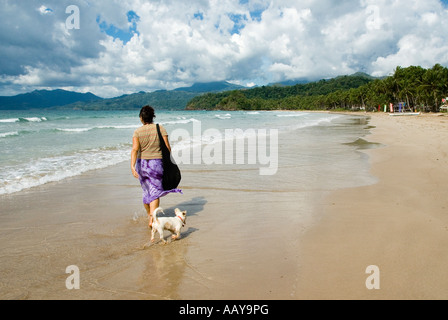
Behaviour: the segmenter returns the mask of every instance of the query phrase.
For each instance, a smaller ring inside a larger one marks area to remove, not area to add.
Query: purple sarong
[[[162,160],[160,159],[153,160],[137,159],[136,170],[139,175],[139,179],[143,190],[143,203],[148,204],[170,193],[181,193],[182,195],[182,190],[178,189],[168,190],[164,190],[162,185],[163,171],[163,167]]]

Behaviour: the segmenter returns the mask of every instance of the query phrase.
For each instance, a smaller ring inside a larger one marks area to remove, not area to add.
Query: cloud
[[[85,14],[81,15],[81,22],[84,27],[76,32],[69,32],[66,27],[65,22],[68,16],[65,12],[66,7],[61,5],[61,1],[47,1],[46,6],[37,6],[35,1],[26,0],[22,1],[10,1],[2,2],[0,13],[0,22],[2,26],[0,34],[0,51],[1,55],[0,72],[1,76],[22,76],[34,68],[46,68],[64,73],[69,73],[71,68],[82,65],[84,58],[98,57],[99,53],[103,50],[99,43],[100,39],[105,37],[96,26],[95,20],[91,21],[89,14],[89,10],[85,10]]]
[[[12,94],[36,88],[62,88],[85,92],[90,91],[105,97],[109,97],[143,90],[170,89],[198,82],[229,80],[236,83],[265,84],[270,82],[300,78],[315,80],[362,71],[378,76],[387,75],[398,66],[419,65],[430,67],[436,63],[448,65],[448,10],[446,4],[438,0],[421,1],[417,0],[338,0],[192,0],[187,2],[175,0],[95,0],[49,0],[44,3],[32,0],[13,1],[5,0],[0,5],[0,94]],[[64,11],[68,5],[78,5],[81,15],[80,30],[66,30],[65,21],[68,16]]]
[[[40,13],[44,15],[47,14],[51,14],[55,11],[53,10],[52,9],[47,7],[44,5],[43,5],[38,9]]]
[[[397,66],[402,66],[419,65],[427,68],[432,67],[435,63],[448,64],[448,37],[446,31],[448,28],[448,11],[442,7],[440,3],[435,3],[432,7],[430,3],[414,1],[410,6],[396,7],[394,13],[401,11],[400,19],[394,18],[393,12],[384,12],[385,19],[387,22],[386,27],[395,46],[394,50],[377,56],[372,59],[371,66],[372,75],[387,75]]]

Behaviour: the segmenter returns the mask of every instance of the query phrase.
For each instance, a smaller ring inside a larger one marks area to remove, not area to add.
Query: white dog
[[[180,231],[182,227],[186,224],[187,211],[182,211],[176,207],[175,211],[176,217],[168,217],[158,218],[157,215],[160,212],[164,213],[162,208],[158,207],[153,213],[153,218],[152,231],[151,242],[156,241],[154,239],[156,231],[158,232],[162,241],[165,243],[167,242],[164,240],[163,234],[164,230],[169,230],[173,234],[172,237],[173,240],[176,240],[180,238]]]

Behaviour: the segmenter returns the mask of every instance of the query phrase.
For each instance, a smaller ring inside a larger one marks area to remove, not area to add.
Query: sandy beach
[[[0,299],[169,299],[183,300],[210,299],[296,300],[301,299],[448,299],[448,251],[448,199],[446,195],[448,188],[448,117],[431,115],[412,117],[391,117],[386,114],[355,115],[367,121],[371,134],[363,138],[382,147],[352,152],[366,158],[370,165],[370,173],[376,182],[360,187],[321,192],[302,192],[299,187],[289,188],[280,184],[282,175],[292,175],[295,168],[285,168],[268,189],[256,169],[241,165],[221,168],[206,166],[189,167],[183,171],[182,187],[184,195],[171,195],[162,199],[162,206],[168,214],[178,207],[189,212],[181,240],[167,244],[149,244],[150,233],[141,203],[141,188],[131,175],[128,163],[90,172],[74,178],[1,197],[0,236]],[[381,285],[380,290],[367,290],[366,285],[366,268],[371,265],[379,266]],[[66,285],[66,266],[79,266],[81,290],[67,290]],[[296,151],[285,148],[283,155],[293,157]]]
[[[302,261],[301,266],[301,289],[297,297],[301,299],[448,299],[448,250],[448,193],[448,117],[439,115],[429,115],[394,117],[384,114],[372,114],[370,124],[375,127],[367,138],[371,142],[381,143],[384,147],[363,151],[369,155],[372,174],[380,179],[377,184],[338,191],[324,200],[320,222],[306,234],[301,246]],[[380,290],[367,290],[365,284],[369,274],[365,271],[369,265],[378,266],[380,273]]]

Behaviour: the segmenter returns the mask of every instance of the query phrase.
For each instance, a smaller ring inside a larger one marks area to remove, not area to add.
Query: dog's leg
[[[156,228],[152,228],[151,233],[151,242],[153,243],[155,240],[155,236]]]
[[[164,241],[163,233],[163,229],[161,230],[159,230],[160,235],[160,239],[165,245],[166,243],[165,239]]]
[[[172,240],[178,240],[180,237],[180,230],[177,230],[175,235],[174,233],[172,236]]]

